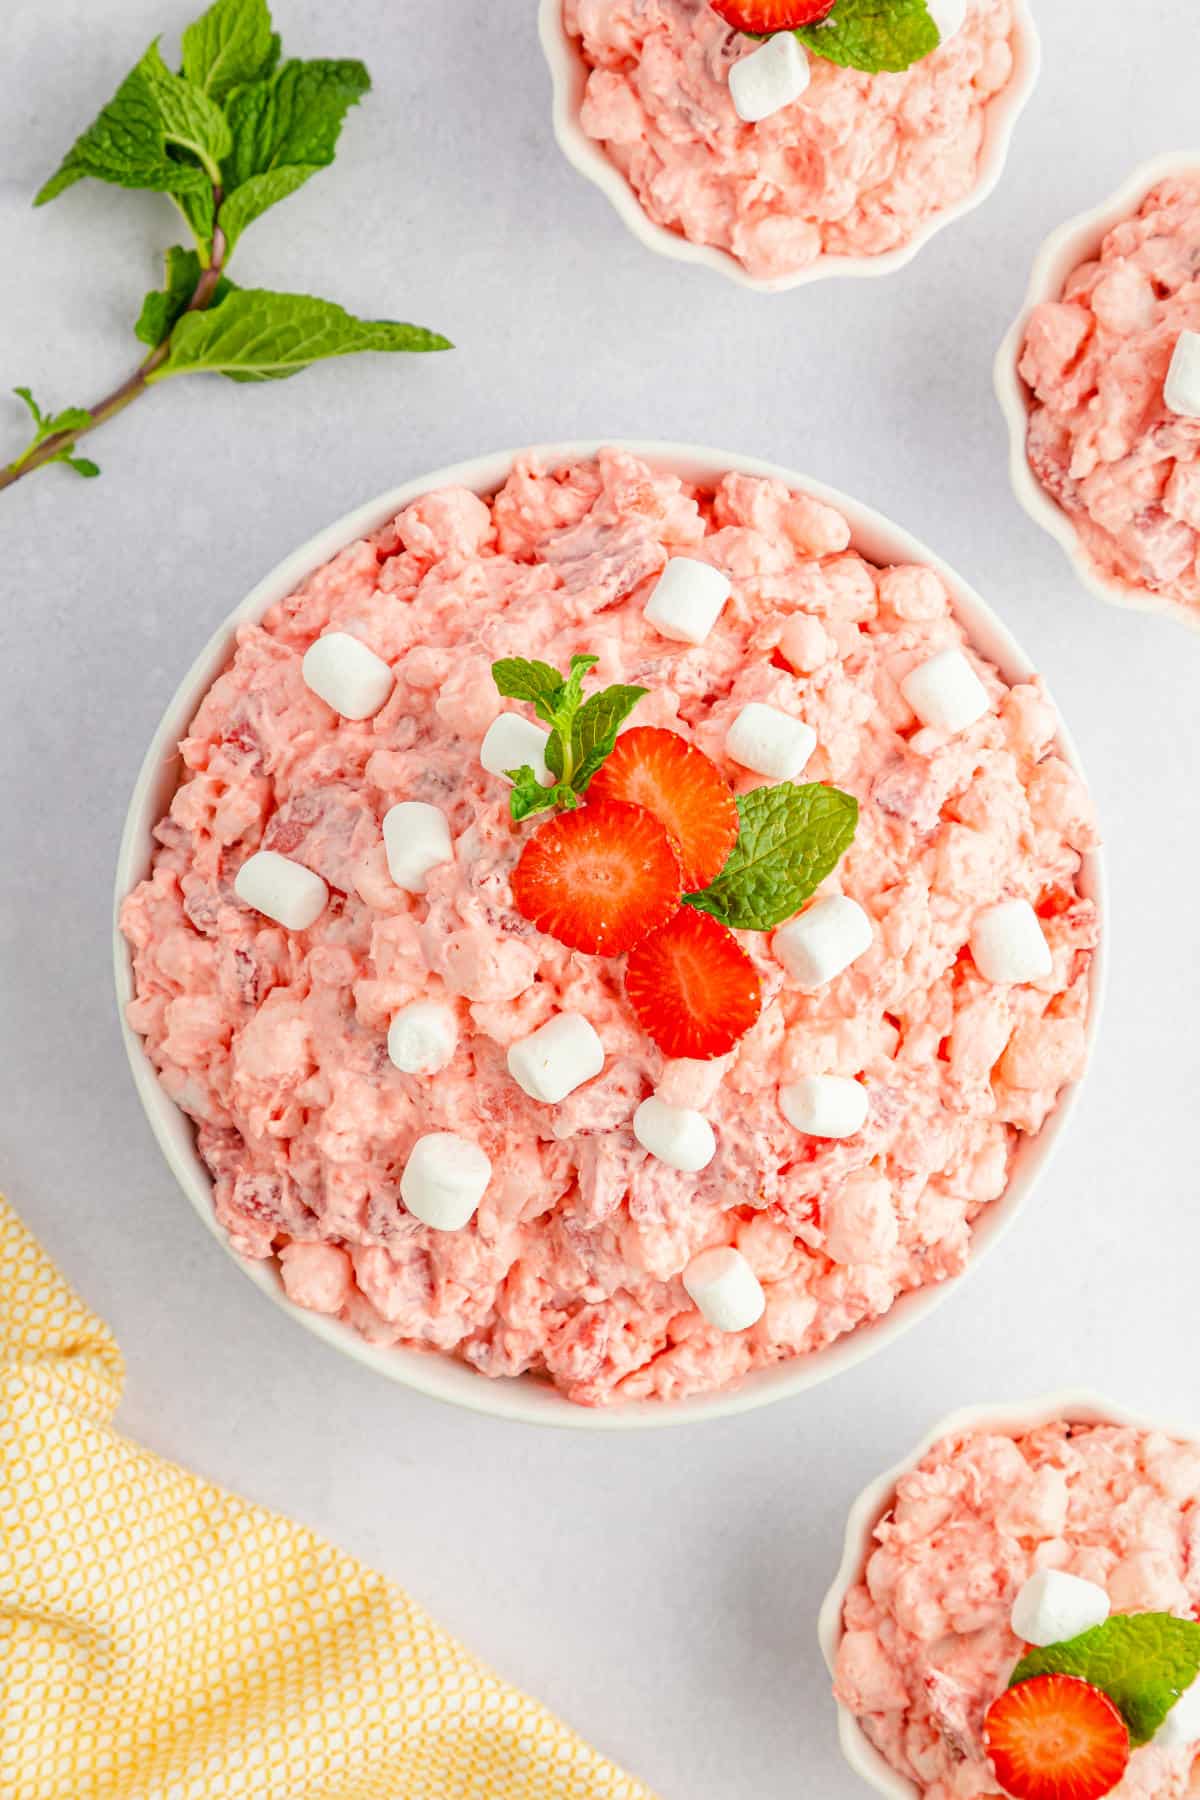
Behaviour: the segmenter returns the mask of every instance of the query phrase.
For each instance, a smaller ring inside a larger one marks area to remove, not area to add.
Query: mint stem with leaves
[[[370,78],[361,62],[323,59],[279,62],[280,44],[265,0],[218,0],[183,33],[181,71],[172,73],[154,42],[35,199],[41,206],[84,177],[170,195],[190,229],[194,247],[167,250],[164,288],[146,295],[134,332],[149,352],[124,380],[93,405],[44,414],[28,388],[14,389],[31,414],[35,432],[26,447],[0,471],[0,490],[55,462],[89,478],[100,473],[96,463],[77,454],[77,441],[113,418],[162,380],[181,374],[215,372],[240,382],[283,379],[322,359],[365,351],[428,352],[452,347],[440,334],[399,321],[358,319],[334,303],[306,295],[236,287],[225,270],[247,226],[333,161],[345,114],[370,90]]]

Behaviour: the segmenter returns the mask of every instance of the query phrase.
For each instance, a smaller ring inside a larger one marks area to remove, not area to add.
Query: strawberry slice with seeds
[[[1078,1678],[1055,1673],[1032,1678],[1009,1689],[989,1707],[984,1723],[984,1742],[1002,1788],[1015,1800],[1100,1800],[1121,1783],[1131,1755],[1129,1732],[1121,1713],[1105,1692]]]
[[[624,982],[629,1003],[643,1028],[667,1057],[709,1060],[726,1054],[756,1022],[762,1010],[760,975],[731,931],[710,915],[684,905],[669,922],[642,940],[629,955]]]
[[[706,755],[670,730],[641,726],[623,733],[589,787],[589,800],[621,801],[645,808],[662,822],[677,844],[682,867],[684,892],[694,892],[708,885],[722,870],[737,840],[740,824],[735,796],[717,767]]]
[[[755,35],[764,35],[821,22],[832,12],[837,0],[710,0],[714,11],[729,24],[740,31]]]
[[[541,931],[574,949],[603,956],[622,955],[673,915],[680,904],[682,888],[679,858],[666,828],[644,808],[609,800],[557,815],[535,832],[524,848],[510,879],[516,909]]]

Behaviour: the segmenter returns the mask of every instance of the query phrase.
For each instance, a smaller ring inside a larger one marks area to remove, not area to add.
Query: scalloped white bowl
[[[934,1427],[911,1454],[864,1489],[848,1514],[842,1563],[822,1605],[817,1628],[823,1656],[832,1676],[842,1635],[842,1615],[847,1594],[861,1576],[872,1547],[874,1528],[891,1508],[899,1479],[915,1468],[939,1440],[954,1433],[984,1429],[1016,1435],[1060,1419],[1079,1424],[1115,1424],[1160,1431],[1190,1441],[1200,1440],[1200,1430],[1144,1416],[1086,1389],[1058,1391],[1028,1402],[960,1409]],[[894,1770],[866,1736],[853,1712],[836,1700],[840,1746],[849,1765],[872,1789],[891,1800],[921,1800],[921,1790]]]
[[[906,245],[874,257],[821,255],[814,263],[794,274],[771,278],[753,277],[730,252],[694,242],[648,218],[632,187],[599,144],[585,133],[578,119],[589,69],[564,25],[562,0],[540,0],[539,36],[553,81],[553,122],[556,139],[571,164],[603,191],[632,233],[649,248],[673,259],[706,267],[747,288],[763,292],[785,292],[829,277],[877,278],[901,269],[940,231],[975,208],[991,194],[1003,172],[1017,120],[1034,89],[1042,66],[1040,38],[1027,0],[1014,0],[1019,46],[1012,77],[1006,88],[989,103],[977,182],[967,197],[928,220]]]
[[[747,1411],[808,1389],[879,1352],[938,1305],[1012,1223],[1049,1161],[1076,1105],[1078,1088],[1067,1091],[1041,1133],[1019,1146],[1006,1193],[986,1208],[975,1225],[969,1269],[956,1280],[905,1295],[885,1317],[812,1355],[754,1373],[736,1390],[664,1403],[637,1403],[609,1410],[586,1409],[569,1402],[547,1381],[528,1376],[507,1380],[490,1379],[447,1355],[370,1346],[345,1325],[289,1303],[273,1263],[253,1263],[229,1253],[247,1277],[303,1326],[361,1364],[431,1396],[506,1419],[587,1429],[618,1430],[700,1421]],[[277,565],[237,606],[201,652],[172,698],[146,754],[129,807],[116,870],[115,909],[150,868],[153,834],[179,782],[178,746],[210,685],[229,662],[237,626],[260,617],[343,547],[375,529],[425,492],[456,483],[488,496],[503,485],[519,452],[506,451],[435,472],[388,491],[337,521]],[[982,598],[924,545],[871,509],[794,471],[731,453],[678,444],[626,442],[621,446],[691,480],[708,481],[729,470],[779,479],[830,503],[849,518],[856,547],[876,563],[919,562],[934,567],[948,583],[956,611],[974,643],[1012,682],[1029,676],[1033,665]],[[156,1138],[185,1195],[208,1229],[229,1249],[213,1213],[211,1179],[196,1150],[191,1124],[162,1088],[140,1038],[128,1026],[124,1012],[133,993],[131,955],[114,916],[115,972],[124,1038],[137,1090]],[[1104,861],[1098,852],[1085,859],[1082,887],[1098,904],[1107,930]],[[1101,1012],[1106,963],[1103,941],[1095,963],[1088,1030],[1090,1050]],[[540,447],[537,453],[554,462],[587,457],[612,439]],[[1080,770],[1075,746],[1063,728],[1059,740],[1062,753]]]
[[[1101,571],[1087,555],[1072,517],[1039,482],[1026,453],[1030,390],[1019,373],[1020,354],[1032,312],[1041,303],[1059,298],[1068,275],[1097,251],[1108,231],[1135,212],[1152,188],[1167,177],[1185,167],[1200,170],[1200,151],[1168,153],[1144,163],[1102,204],[1067,221],[1045,241],[1035,259],[1023,308],[999,347],[994,367],[994,388],[1010,430],[1010,473],[1014,492],[1023,509],[1059,543],[1083,585],[1097,598],[1127,608],[1173,617],[1195,629],[1200,627],[1200,609],[1186,607]]]

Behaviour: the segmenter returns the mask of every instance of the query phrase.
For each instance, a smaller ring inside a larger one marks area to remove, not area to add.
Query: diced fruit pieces
[[[695,892],[707,886],[721,872],[737,840],[740,824],[735,796],[713,761],[674,732],[654,727],[640,727],[624,732],[589,787],[589,800],[620,801],[643,807],[661,821],[677,844],[682,867],[684,892]]]
[[[1076,1677],[1054,1674],[1034,1677],[1007,1690],[989,1709],[984,1721],[984,1742],[1002,1789],[1015,1800],[1100,1800],[1120,1784],[1131,1756],[1129,1732],[1121,1713],[1105,1693]]]
[[[832,12],[837,0],[710,0],[714,11],[731,26],[748,34],[763,35],[820,22]]]
[[[602,956],[620,956],[673,916],[680,904],[682,889],[679,859],[665,827],[644,808],[615,801],[599,801],[556,816],[539,828],[526,844],[510,879],[516,909],[545,933],[574,949]]]
[[[761,1010],[761,985],[758,973],[732,932],[709,914],[684,906],[673,919],[642,941],[630,954],[624,980],[630,1005],[642,1026],[667,1057],[709,1060],[726,1054],[756,1022]]]

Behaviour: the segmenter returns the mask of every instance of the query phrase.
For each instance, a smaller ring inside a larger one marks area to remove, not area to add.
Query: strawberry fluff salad
[[[343,1321],[370,1342],[452,1354],[491,1378],[536,1373],[584,1406],[716,1392],[764,1366],[812,1354],[889,1311],[900,1296],[963,1271],[976,1217],[1003,1195],[1021,1138],[1036,1133],[1083,1067],[1097,912],[1079,888],[1082,856],[1097,843],[1088,794],[1056,745],[1056,717],[1038,680],[1011,687],[966,644],[940,576],[925,566],[877,567],[855,551],[841,513],[776,481],[733,472],[702,488],[619,449],[561,467],[522,457],[495,495],[433,491],[336,557],[257,623],[245,625],[181,746],[183,777],[156,835],[152,869],[122,907],[136,985],[128,1015],[170,1095],[194,1122],[220,1225],[243,1258],[275,1259],[292,1301]],[[591,679],[645,688],[613,753],[653,740],[739,795],[764,785],[729,753],[748,708],[814,740],[804,777],[858,801],[854,841],[816,897],[852,914],[861,937],[832,978],[799,980],[778,932],[729,930],[685,906],[676,921],[707,929],[681,998],[709,995],[732,960],[731,1009],[754,997],[720,1055],[722,1019],[693,1055],[665,1055],[654,1038],[655,982],[636,1011],[622,958],[579,953],[517,910],[513,873],[535,835],[601,817],[598,805],[515,823],[510,782],[481,763],[483,740],[514,707],[496,689],[498,659],[533,656],[564,671],[574,655],[599,659]],[[452,1133],[489,1166],[476,1212],[460,1229],[430,1229],[401,1192],[417,1142]],[[391,695],[369,720],[342,718],[306,683],[307,652],[333,631],[353,635],[387,665]],[[315,923],[289,930],[241,899],[248,860],[269,850],[329,894]],[[410,803],[445,818],[446,854],[415,893],[394,881],[380,821]],[[516,1047],[565,1016],[585,1055],[567,1097],[535,1098],[509,1065]],[[969,948],[979,919],[1017,905],[1039,945],[1033,978],[984,978]],[[973,722],[953,732],[922,726],[905,696],[911,675],[948,654],[978,699]],[[652,601],[679,566],[728,597],[700,643],[665,634]],[[392,1020],[427,1001],[450,1029],[434,1073],[405,1073],[388,1054]],[[862,1104],[859,1119],[804,1132],[782,1108],[795,1083],[827,1075]],[[633,1121],[651,1097],[708,1141],[698,1160],[649,1152]],[[688,1270],[711,1250],[731,1256],[755,1305],[708,1303]]]
[[[1126,588],[1132,597],[1174,606],[1200,621],[1200,398],[1175,411],[1169,403],[1171,367],[1183,333],[1200,331],[1200,169],[1166,180],[1152,190],[1135,214],[1110,230],[1094,255],[1070,273],[1059,296],[1034,308],[1020,353],[1020,373],[1028,389],[1027,454],[1033,473],[1075,526],[1082,551],[1101,577]]]
[[[1112,1424],[1078,1425],[1058,1420],[1025,1432],[967,1431],[942,1440],[899,1482],[860,1579],[847,1595],[835,1672],[835,1692],[891,1766],[926,1800],[989,1800],[1011,1791],[1000,1784],[985,1747],[985,1715],[1003,1693],[1028,1644],[1013,1630],[1014,1600],[1039,1571],[1061,1571],[1101,1590],[1114,1614],[1166,1613],[1191,1621],[1200,1613],[1200,1447],[1159,1432]],[[1114,1800],[1178,1800],[1200,1793],[1200,1747],[1189,1732],[1134,1747],[1117,1785],[1046,1781],[1045,1793],[1110,1793]]]
[[[900,73],[866,73],[813,54],[808,85],[796,100],[752,124],[739,117],[730,94],[730,69],[757,49],[755,41],[727,24],[707,0],[564,0],[564,24],[589,70],[580,115],[582,130],[605,149],[651,221],[691,241],[730,252],[754,279],[786,279],[826,257],[870,258],[905,248],[938,215],[968,198],[978,183],[990,104],[1014,79],[1018,26],[1012,0],[969,0],[966,21],[933,52]]]

